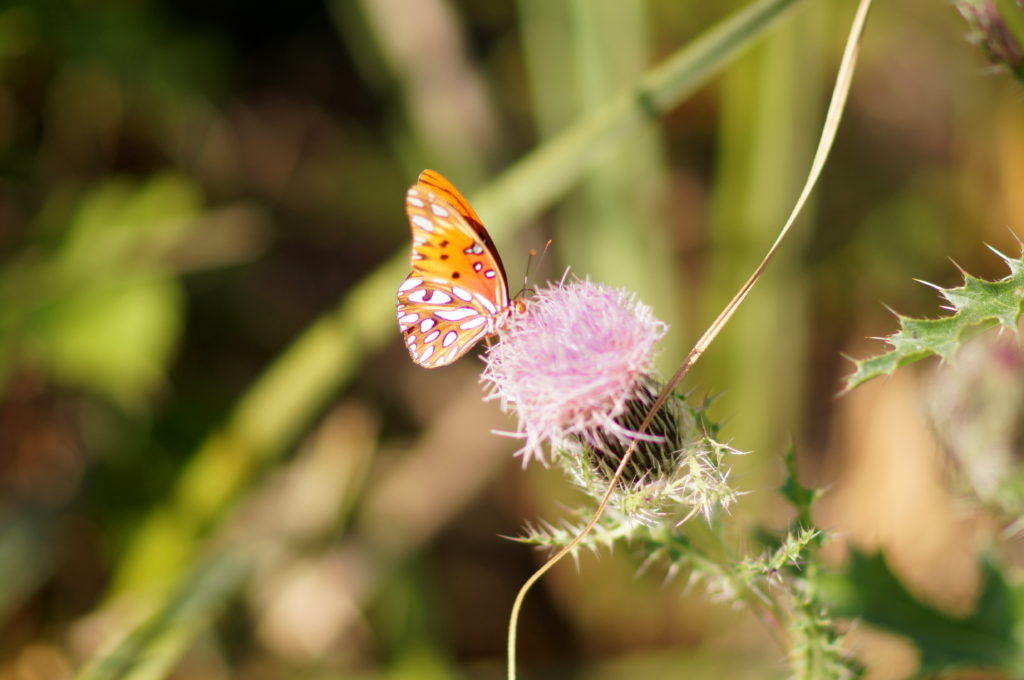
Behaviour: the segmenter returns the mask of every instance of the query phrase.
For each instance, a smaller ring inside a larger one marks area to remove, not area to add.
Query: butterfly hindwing
[[[442,285],[435,282],[422,280],[414,273],[406,279],[399,291],[397,314],[400,328],[405,338],[406,346],[415,362],[429,368],[446,365],[454,361],[467,351],[486,335],[492,332],[495,314],[485,307],[480,299],[473,296],[464,289]],[[463,299],[457,298],[456,294],[462,295]]]

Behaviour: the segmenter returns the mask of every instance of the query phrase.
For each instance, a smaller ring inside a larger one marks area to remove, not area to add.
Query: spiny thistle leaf
[[[822,533],[815,528],[799,528],[787,534],[773,551],[763,553],[756,557],[747,557],[737,565],[736,572],[744,582],[753,585],[759,580],[773,580],[785,569],[800,573],[800,568],[807,558],[809,550],[818,546]]]
[[[884,339],[892,348],[883,354],[865,360],[854,360],[855,370],[846,380],[844,394],[875,377],[891,374],[899,367],[930,356],[940,356],[949,362],[963,343],[979,331],[997,324],[1016,333],[1024,301],[1024,256],[1017,258],[1009,257],[992,248],[1007,264],[1011,273],[999,281],[987,281],[964,273],[964,284],[947,290],[933,285],[955,310],[951,316],[934,319],[916,319],[898,315],[901,330]]]
[[[565,547],[580,533],[592,510],[585,508],[578,508],[572,511],[577,521],[564,520],[556,525],[546,521],[528,522],[524,528],[524,535],[512,539],[522,543],[547,548],[553,551]],[[577,557],[584,548],[596,553],[603,548],[610,552],[616,543],[630,539],[641,528],[612,511],[604,515],[595,526],[573,550],[573,557]]]
[[[811,510],[812,504],[822,496],[822,490],[817,488],[803,486],[799,479],[795,449],[791,446],[787,451],[784,458],[786,469],[786,478],[778,490],[794,507],[798,514],[798,521],[805,526],[812,526]]]

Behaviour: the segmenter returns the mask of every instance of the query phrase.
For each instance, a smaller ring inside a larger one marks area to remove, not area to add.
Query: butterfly
[[[493,242],[476,213],[459,191],[441,174],[432,170],[424,170],[406,194],[406,209],[412,233],[411,272],[398,289],[397,318],[408,350],[414,362],[428,369],[450,364],[467,352],[481,339],[494,334],[513,313],[524,309],[523,303],[510,301],[505,270]]]

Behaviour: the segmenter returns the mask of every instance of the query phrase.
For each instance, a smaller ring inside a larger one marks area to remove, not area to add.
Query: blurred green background
[[[516,591],[544,556],[508,540],[528,520],[556,520],[573,495],[557,470],[519,469],[515,441],[490,433],[515,426],[482,398],[475,357],[434,372],[414,366],[400,344],[392,309],[409,247],[403,193],[425,166],[440,170],[465,192],[494,231],[514,291],[521,287],[529,249],[554,243],[531,285],[571,272],[635,291],[673,326],[658,361],[667,375],[763,255],[806,177],[854,3],[798,2],[741,56],[661,118],[625,131],[582,172],[556,178],[549,198],[499,199],[487,187],[507,166],[568,128],[744,3],[664,0],[304,0],[289,2],[169,0],[7,0],[0,13],[0,679],[71,678],[165,601],[165,624],[133,629],[152,666],[129,677],[224,678],[503,678],[506,617]],[[955,286],[960,277],[947,258],[988,279],[1006,273],[984,243],[1015,254],[1014,232],[1024,235],[1024,90],[966,40],[967,26],[949,4],[893,0],[874,7],[843,126],[815,199],[763,281],[684,385],[698,394],[720,394],[714,409],[732,445],[754,453],[738,461],[737,485],[751,491],[735,515],[738,536],[753,525],[784,526],[787,516],[774,496],[785,446],[795,443],[808,478],[831,488],[819,521],[837,534],[835,561],[849,544],[880,549],[917,594],[952,612],[968,612],[978,587],[976,552],[998,530],[990,519],[948,492],[941,450],[922,412],[930,365],[906,370],[836,401],[848,355],[865,356],[882,348],[866,338],[896,330],[882,301],[908,315],[938,315],[937,296],[912,278]],[[652,570],[637,578],[638,556],[622,551],[558,567],[528,599],[519,637],[526,678],[782,677],[784,653],[752,617]],[[896,639],[860,627],[850,637],[874,679],[902,677],[915,669],[914,651]]]

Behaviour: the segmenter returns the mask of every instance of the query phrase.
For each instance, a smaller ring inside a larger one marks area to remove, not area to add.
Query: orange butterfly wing
[[[509,296],[504,269],[493,243],[476,213],[457,189],[439,173],[426,169],[406,194],[406,208],[412,232],[411,272],[398,290],[397,317],[410,354],[417,364],[429,368],[447,365],[464,354],[482,338],[495,332],[509,310]]]

